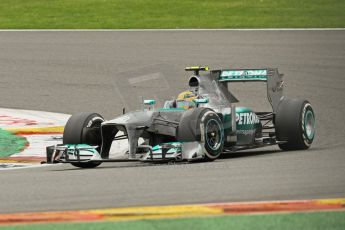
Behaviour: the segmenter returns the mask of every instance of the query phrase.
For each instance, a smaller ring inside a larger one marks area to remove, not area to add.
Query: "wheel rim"
[[[217,150],[221,146],[222,140],[222,135],[221,128],[218,121],[214,120],[215,119],[211,119],[207,122],[206,127],[206,131],[205,138],[206,136],[206,141],[209,147],[213,150]]]
[[[309,140],[312,140],[314,138],[315,130],[315,118],[313,112],[311,110],[307,110],[306,115],[305,113],[304,124],[304,128],[306,135]]]

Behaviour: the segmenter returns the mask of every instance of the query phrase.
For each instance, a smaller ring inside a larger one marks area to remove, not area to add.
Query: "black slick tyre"
[[[311,145],[314,139],[315,135],[315,117],[314,112],[311,105],[307,100],[297,99],[284,99],[279,103],[275,119],[275,125],[277,140],[280,141],[287,141],[278,145],[283,150],[299,150],[308,149]]]
[[[105,120],[102,116],[96,113],[80,113],[74,115],[70,117],[66,124],[63,135],[63,144],[83,144],[96,145],[101,146],[102,141],[101,136],[100,129],[101,123]],[[93,168],[99,166],[102,162],[77,162],[75,163],[71,163],[73,166],[83,168]],[[100,151],[100,148],[96,150]]]
[[[206,108],[198,108],[186,111],[182,118],[181,118],[177,133],[177,139],[182,142],[187,141],[197,141],[202,143],[204,151],[205,160],[214,160],[218,158],[222,152],[224,144],[224,129],[223,124],[220,118],[217,113],[210,109]]]

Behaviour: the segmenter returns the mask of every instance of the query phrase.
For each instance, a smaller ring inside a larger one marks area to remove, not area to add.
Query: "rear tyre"
[[[102,116],[96,113],[80,113],[72,116],[68,120],[64,130],[63,137],[63,144],[82,144],[97,145],[100,147],[97,149],[99,152],[102,141],[101,136],[101,130],[100,132],[101,123],[105,120]],[[75,163],[71,163],[73,166],[83,168],[93,168],[99,166],[102,162],[77,162]]]
[[[223,124],[221,120],[217,114],[213,110],[206,108],[198,108],[186,111],[181,120],[178,128],[177,135],[177,139],[180,141],[200,141],[203,145],[205,160],[211,161],[218,158],[222,152],[224,144],[224,129]]]
[[[278,107],[275,119],[275,124],[276,130],[277,140],[282,141],[288,141],[278,146],[283,150],[299,150],[308,149],[311,145],[314,139],[315,135],[315,117],[314,112],[311,105],[307,100],[295,99],[285,99],[280,102]]]

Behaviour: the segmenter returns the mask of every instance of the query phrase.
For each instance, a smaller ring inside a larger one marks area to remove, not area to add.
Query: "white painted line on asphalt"
[[[145,81],[156,80],[160,78],[161,78],[161,77],[160,73],[152,73],[154,74],[142,75],[143,76],[129,78],[128,81],[130,84],[134,84],[141,83]]]
[[[247,28],[239,28],[237,29],[0,29],[0,32],[190,32],[197,31],[195,32],[201,31],[199,32],[206,31],[344,31],[345,29],[345,28],[259,28],[255,29]]]
[[[58,165],[62,165],[60,164],[38,164],[20,163],[0,163],[0,171],[9,170],[27,169],[30,168],[47,167]]]

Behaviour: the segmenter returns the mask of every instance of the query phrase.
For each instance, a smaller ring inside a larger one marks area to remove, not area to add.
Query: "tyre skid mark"
[[[147,219],[175,218],[231,215],[276,213],[297,212],[320,211],[345,211],[345,197],[338,199],[307,200],[283,201],[246,202],[187,205],[160,206],[144,207],[122,208],[117,208],[89,210],[69,211],[46,212],[26,213],[0,214],[0,225],[24,224],[43,223],[65,222],[102,221],[119,221]]]

